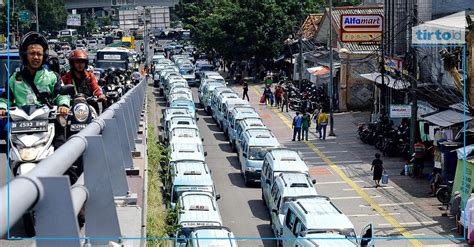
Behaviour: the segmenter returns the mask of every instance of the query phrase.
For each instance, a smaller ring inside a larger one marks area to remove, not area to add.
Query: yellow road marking
[[[413,246],[424,246],[419,240],[414,239],[414,236],[393,217],[388,213],[373,199],[359,186],[353,181],[333,162],[325,155],[315,146],[311,142],[304,141],[305,144],[310,148],[343,180],[351,187],[380,215],[389,223],[399,231],[405,238],[411,242]],[[282,113],[275,109],[272,109],[287,126],[292,130],[292,123]],[[261,94],[255,85],[251,88],[259,95]]]

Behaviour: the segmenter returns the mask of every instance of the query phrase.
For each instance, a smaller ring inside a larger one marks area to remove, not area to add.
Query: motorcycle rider
[[[81,93],[89,97],[95,95],[100,102],[104,103],[107,99],[98,84],[94,74],[86,70],[88,63],[88,54],[83,49],[77,49],[72,51],[69,57],[70,71],[63,76],[62,79],[65,85],[74,85],[76,93]],[[99,106],[94,102],[90,102],[91,106],[99,113]]]
[[[48,52],[49,50],[47,40],[40,34],[36,32],[29,32],[22,37],[21,43],[19,49],[20,55],[23,65],[21,71],[13,73],[8,82],[10,93],[10,102],[7,102],[7,90],[0,96],[0,116],[5,116],[9,106],[14,106],[21,107],[29,104],[44,105],[47,101],[55,103],[58,107],[58,113],[63,116],[69,114],[70,98],[66,95],[60,95],[59,92],[62,83],[60,78],[55,72],[47,70],[42,66],[48,61]],[[59,123],[56,123],[55,134],[53,145],[55,149],[59,148],[66,140],[63,131],[60,131]],[[49,99],[44,98],[42,93],[49,93]]]

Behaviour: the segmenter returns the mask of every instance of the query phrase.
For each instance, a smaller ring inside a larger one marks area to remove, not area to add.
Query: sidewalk
[[[402,241],[377,241],[377,246],[419,246],[431,244],[454,244],[458,246],[463,242],[456,240],[447,240],[443,238],[462,238],[449,230],[454,226],[454,220],[450,217],[440,217],[444,210],[440,210],[441,205],[436,198],[428,197],[430,190],[429,181],[399,175],[404,164],[401,158],[396,157],[392,158],[382,157],[386,169],[390,177],[389,184],[382,188],[375,189],[372,179],[371,165],[375,152],[381,152],[370,145],[364,144],[358,139],[357,130],[357,124],[368,119],[368,113],[354,112],[334,114],[334,131],[337,137],[327,137],[324,141],[318,139],[313,125],[310,130],[310,140],[306,142],[292,142],[291,121],[295,114],[291,111],[287,113],[273,107],[258,104],[259,95],[262,90],[262,84],[257,85],[251,84],[249,92],[251,103],[260,114],[265,123],[276,136],[282,145],[300,151],[310,168],[312,177],[317,178],[316,188],[319,194],[330,196],[332,200],[353,222],[359,234],[361,228],[369,222],[374,224],[376,236],[384,238],[420,238],[420,240]],[[234,90],[241,95],[243,89],[236,85]],[[429,172],[427,167],[425,173]]]

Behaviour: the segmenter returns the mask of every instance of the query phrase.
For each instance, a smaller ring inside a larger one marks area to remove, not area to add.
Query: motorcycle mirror
[[[73,96],[75,93],[74,86],[72,85],[66,85],[62,86],[59,90],[59,94],[64,95],[68,95]]]

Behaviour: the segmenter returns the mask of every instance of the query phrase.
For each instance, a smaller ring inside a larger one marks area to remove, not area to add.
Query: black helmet
[[[48,58],[48,52],[49,50],[47,40],[40,34],[36,32],[31,31],[26,34],[22,37],[19,49],[20,55],[24,65],[28,64],[27,63],[27,54],[26,52],[29,45],[34,44],[38,44],[42,46],[44,50],[43,51],[43,59],[42,64],[44,65],[46,62]]]
[[[57,53],[53,51],[50,51],[48,55],[49,55],[47,61],[48,68],[52,71],[53,71],[59,74],[60,72],[60,68],[59,59]]]

